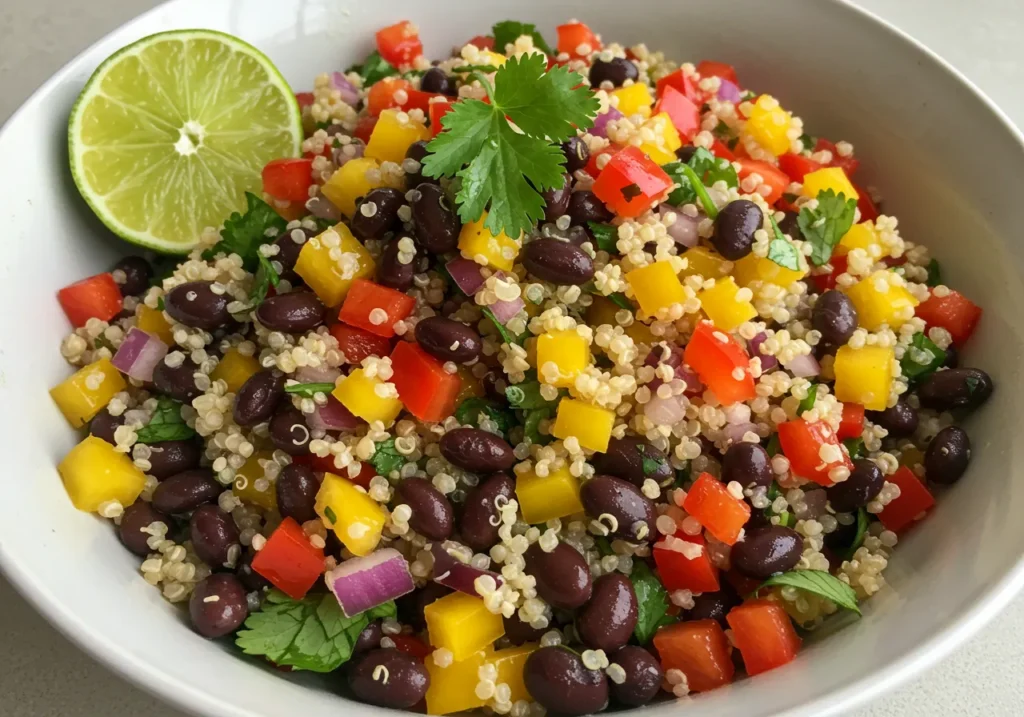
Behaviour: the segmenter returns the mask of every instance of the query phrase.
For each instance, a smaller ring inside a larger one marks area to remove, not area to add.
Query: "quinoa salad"
[[[432,62],[411,21],[381,29],[362,64],[316,76],[312,91],[295,94],[302,121],[301,153],[269,160],[223,224],[190,237],[187,256],[138,254],[58,292],[72,326],[59,350],[75,372],[50,392],[59,410],[83,437],[57,467],[74,507],[106,519],[139,563],[140,577],[185,611],[196,634],[237,646],[240,659],[332,675],[341,693],[368,704],[440,715],[481,708],[517,717],[588,714],[704,692],[790,663],[808,634],[838,613],[860,614],[864,601],[886,587],[885,570],[898,542],[967,471],[972,443],[959,423],[993,393],[989,375],[960,361],[983,310],[942,281],[940,264],[886,213],[850,142],[827,140],[778,98],[742,84],[742,71],[716,59],[680,63],[643,45],[622,46],[574,19],[558,27],[554,47],[533,24],[505,20]]]

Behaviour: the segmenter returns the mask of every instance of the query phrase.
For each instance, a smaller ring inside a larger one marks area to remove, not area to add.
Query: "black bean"
[[[276,481],[276,494],[279,511],[283,517],[291,517],[300,524],[316,519],[315,505],[316,497],[320,484],[311,468],[304,465],[292,463],[282,469]]]
[[[256,319],[269,330],[287,333],[302,333],[316,328],[323,323],[327,313],[326,308],[316,295],[308,291],[295,291],[281,294],[265,299],[256,310]]]
[[[626,58],[615,57],[606,61],[596,57],[589,70],[589,77],[591,85],[595,88],[599,88],[603,82],[610,82],[613,88],[621,87],[628,80],[636,80],[638,76],[638,70],[635,64]]]
[[[153,268],[147,260],[140,256],[134,255],[122,258],[113,266],[113,272],[121,272],[124,280],[119,274],[114,273],[115,280],[119,285],[122,296],[138,297],[149,289],[153,273]]]
[[[685,620],[692,620],[713,619],[720,623],[723,628],[729,628],[725,617],[731,609],[741,603],[741,599],[727,582],[722,581],[720,590],[713,592],[708,592],[693,596],[694,607],[686,612]]]
[[[172,476],[198,467],[202,456],[202,447],[200,441],[188,439],[186,440],[172,440],[153,443],[149,445],[150,453],[149,460],[151,467],[145,472],[159,480],[163,480]]]
[[[715,220],[711,241],[715,249],[725,258],[732,261],[740,260],[751,252],[754,239],[754,233],[762,227],[763,213],[756,203],[743,199],[739,199],[731,202],[722,209]]]
[[[779,223],[779,227],[783,233],[794,239],[802,239],[802,235],[799,228],[798,221],[798,213],[790,211],[784,211],[784,217]],[[815,289],[814,293],[817,293]]]
[[[496,520],[500,513],[496,503],[501,495],[502,506],[515,496],[515,482],[505,473],[495,473],[470,491],[465,500],[459,523],[459,532],[464,543],[477,552],[486,552],[499,541],[498,530],[501,524],[495,525],[490,521]]]
[[[196,555],[215,570],[227,565],[233,547],[237,546],[239,541],[239,532],[231,515],[225,513],[216,506],[207,504],[196,509],[190,520],[190,535]]]
[[[823,342],[838,347],[846,344],[858,326],[858,313],[851,300],[843,293],[837,290],[828,290],[819,296],[814,305],[811,318],[813,328],[821,333]]]
[[[576,226],[586,227],[588,222],[605,223],[609,222],[614,216],[597,197],[592,191],[584,190],[571,193],[568,212],[571,219],[571,223]]]
[[[799,533],[789,528],[777,525],[768,525],[748,530],[743,540],[733,545],[731,553],[732,566],[749,577],[764,579],[776,574],[790,570],[799,562],[803,549],[803,540]]]
[[[771,485],[774,479],[774,475],[771,464],[771,460],[764,448],[757,444],[743,441],[729,446],[723,457],[721,479],[724,484],[735,481],[745,488],[758,486],[767,487]]]
[[[399,209],[405,202],[405,196],[396,189],[388,187],[379,187],[372,190],[356,202],[356,210],[350,222],[350,228],[353,234],[361,240],[380,239],[388,232],[395,230],[400,225]]]
[[[277,408],[285,397],[284,376],[270,369],[264,369],[252,375],[241,387],[235,397],[233,408],[233,415],[235,422],[241,426],[246,427],[269,421]]]
[[[942,367],[945,368],[957,368],[959,365],[959,354],[954,344],[950,344],[945,350],[945,358]]]
[[[697,151],[697,147],[691,144],[681,146],[681,147],[674,151],[676,156],[682,163],[688,163]]]
[[[947,411],[960,408],[975,409],[984,403],[992,395],[993,383],[988,374],[980,369],[966,368],[956,368],[936,372],[927,378],[918,386],[917,391],[922,407],[940,411]]]
[[[309,453],[309,444],[311,440],[311,436],[303,414],[291,405],[287,405],[274,415],[270,422],[269,430],[271,440],[275,447],[293,456],[305,455]]]
[[[457,89],[455,80],[439,67],[433,67],[424,73],[421,79],[420,89],[425,92],[436,93],[442,94],[448,96],[457,96]]]
[[[642,706],[651,701],[657,694],[662,684],[663,672],[657,659],[647,650],[642,647],[627,645],[610,656],[610,661],[622,667],[626,674],[625,680],[620,684],[610,680],[611,697],[618,703],[627,706]]]
[[[895,405],[884,410],[867,412],[868,419],[885,429],[891,438],[903,438],[912,436],[916,431],[919,424],[918,412],[901,397]]]
[[[114,435],[118,427],[124,425],[126,419],[123,414],[118,416],[113,415],[106,408],[95,416],[89,424],[89,433],[113,445],[117,445]]]
[[[199,367],[191,358],[186,358],[179,366],[171,367],[166,363],[166,359],[158,363],[153,372],[153,384],[157,391],[175,400],[188,404],[202,393],[196,385],[194,374],[198,371]]]
[[[215,501],[224,489],[215,479],[213,471],[207,468],[196,468],[168,477],[155,488],[152,497],[153,507],[161,512],[169,514],[180,514],[189,512],[204,504]]]
[[[396,604],[399,621],[403,624],[408,625],[417,631],[423,630],[426,626],[424,615],[424,609],[433,602],[453,592],[452,589],[434,582],[427,582],[424,586],[397,599]]]
[[[518,646],[530,642],[536,642],[550,628],[535,628],[524,622],[520,619],[517,613],[508,618],[503,618],[503,623],[505,631],[505,637],[510,641],[512,645]]]
[[[418,322],[415,329],[416,340],[425,351],[439,360],[463,364],[472,362],[480,356],[482,349],[482,341],[478,332],[464,323],[440,316],[432,316]]]
[[[430,677],[420,660],[399,650],[379,648],[369,651],[355,660],[348,674],[349,687],[357,699],[368,704],[395,709],[407,709],[412,707],[424,697],[429,686]]]
[[[631,581],[624,575],[617,573],[608,573],[594,581],[592,597],[576,616],[576,630],[583,644],[593,649],[602,649],[607,653],[625,645],[629,640],[637,623],[638,615],[637,598]]]
[[[964,430],[956,426],[948,426],[938,432],[926,449],[923,462],[926,479],[933,482],[946,485],[954,483],[962,477],[968,466],[971,456],[971,447],[969,437]]]
[[[255,556],[255,552],[250,548],[243,556],[235,573],[247,591],[262,593],[272,587],[271,583],[261,575],[253,570],[252,565],[252,561]]]
[[[232,319],[227,307],[232,298],[227,292],[215,293],[212,288],[213,282],[207,281],[195,281],[182,284],[174,288],[166,295],[164,304],[166,312],[175,320],[190,327],[206,330],[213,330],[228,324]]]
[[[232,633],[242,625],[249,614],[245,588],[235,575],[220,573],[208,576],[195,585],[189,604],[189,613],[194,631],[207,638],[217,638]]]
[[[353,654],[358,655],[373,649],[379,648],[381,640],[384,636],[381,624],[381,620],[375,620],[366,626],[360,633],[353,648]]]
[[[550,222],[555,222],[560,217],[567,213],[572,191],[572,184],[569,175],[564,175],[564,184],[559,188],[548,189],[541,193],[545,203],[545,219]]]
[[[565,165],[567,172],[572,173],[584,169],[589,161],[590,155],[589,148],[585,142],[577,136],[573,136],[561,144],[561,148],[566,159]]]
[[[858,459],[853,462],[853,469],[847,479],[826,488],[828,499],[834,510],[838,512],[849,512],[866,505],[877,495],[884,485],[884,475],[877,465],[872,461],[867,459]]]
[[[542,238],[531,241],[525,245],[520,255],[520,260],[530,274],[540,279],[559,285],[583,285],[593,278],[595,270],[592,258],[581,248],[571,243],[553,238]]]
[[[525,555],[527,573],[535,577],[537,594],[544,600],[554,607],[564,609],[574,609],[586,603],[592,595],[592,578],[586,561],[580,553],[567,543],[559,543],[552,552],[544,552],[536,542],[529,547]]]
[[[413,286],[415,275],[417,271],[417,263],[415,255],[409,263],[403,263],[399,257],[401,251],[397,241],[391,241],[385,246],[377,265],[377,283],[397,291],[405,292]]]
[[[641,488],[646,479],[651,479],[661,485],[668,481],[674,480],[674,472],[665,454],[644,439],[635,437],[625,437],[620,439],[612,438],[606,452],[596,454],[590,459],[597,472],[624,479]]]
[[[143,531],[155,522],[163,522],[169,530],[174,526],[173,519],[153,508],[151,504],[142,500],[137,500],[124,511],[117,529],[119,537],[123,545],[131,552],[137,555],[145,557],[152,551],[147,542],[151,534]]]
[[[413,530],[431,540],[438,541],[445,541],[451,536],[454,526],[454,514],[451,504],[445,496],[426,479],[417,477],[403,479],[397,486],[397,499],[402,503],[408,505],[412,513],[408,523]]]
[[[586,668],[578,654],[560,646],[550,646],[537,649],[526,660],[523,676],[528,693],[549,712],[569,716],[584,715],[600,712],[607,706],[609,691],[608,681],[603,671]]]
[[[305,241],[300,243],[295,241],[292,235],[296,231],[307,240],[315,235],[314,231],[301,228],[296,228],[285,232],[275,240],[274,244],[281,250],[272,258],[281,263],[285,273],[292,272],[304,245]]]
[[[418,243],[427,251],[434,254],[442,254],[456,250],[461,227],[461,223],[443,190],[438,185],[424,183],[417,186],[411,202],[412,218],[415,225],[415,232]]]
[[[652,541],[658,537],[655,527],[656,514],[653,501],[645,496],[633,483],[612,476],[599,474],[586,481],[581,488],[580,497],[587,515],[596,521],[603,515],[613,516],[616,525],[611,534],[615,536],[631,542]]]
[[[406,158],[414,160],[421,165],[428,152],[426,149],[428,142],[421,140],[412,144],[407,151]],[[407,189],[411,189],[417,187],[422,183],[435,184],[439,183],[437,179],[424,176],[421,170],[411,174],[407,173],[405,176]]]
[[[459,428],[447,432],[440,440],[439,445],[442,455],[455,466],[474,473],[492,473],[511,469],[516,460],[510,445],[499,436],[477,428]]]

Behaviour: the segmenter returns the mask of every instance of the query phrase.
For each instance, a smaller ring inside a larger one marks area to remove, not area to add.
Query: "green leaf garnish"
[[[901,371],[904,376],[913,381],[919,381],[935,372],[946,361],[946,352],[940,348],[923,333],[917,333],[912,337],[911,342],[900,361]]]
[[[191,438],[195,435],[195,431],[185,423],[181,416],[181,403],[165,397],[159,397],[157,406],[149,423],[138,430],[136,434],[138,443],[151,444],[171,440],[186,440]]]
[[[667,460],[661,457],[653,458],[647,455],[646,448],[648,447],[643,443],[638,443],[636,448],[641,457],[642,463],[642,470],[645,477],[655,474],[662,470],[667,464]]]
[[[470,397],[465,399],[460,403],[455,412],[455,417],[461,424],[479,427],[481,413],[496,424],[503,435],[507,435],[514,421],[513,415],[494,402],[478,397]]]
[[[330,394],[335,389],[335,384],[327,382],[314,382],[310,383],[299,383],[285,386],[285,392],[308,398],[313,398],[316,393]]]
[[[366,58],[362,64],[352,65],[346,71],[346,73],[355,72],[361,76],[364,88],[368,88],[380,80],[388,77],[395,76],[399,74],[398,70],[393,66],[382,58],[378,51],[374,50]]]
[[[521,345],[525,341],[526,335],[518,336],[509,331],[507,327],[499,321],[490,308],[484,307],[482,312],[493,324],[497,329],[504,343]]]
[[[255,279],[252,290],[250,294],[250,305],[256,307],[264,301],[271,286],[276,288],[279,284],[280,276],[274,268],[270,260],[257,250],[258,267],[255,275]]]
[[[376,444],[374,455],[370,458],[370,462],[378,474],[385,477],[389,476],[391,472],[401,469],[407,461],[406,457],[399,453],[396,448],[394,438],[389,438],[384,441]]]
[[[851,459],[858,459],[864,457],[865,453],[865,447],[863,439],[859,437],[851,438],[843,440],[843,445],[846,447]]]
[[[694,170],[689,165],[681,165],[681,171],[689,181],[691,186],[708,217],[713,220],[717,217],[719,211],[708,193],[706,188]]]
[[[647,564],[635,559],[630,577],[636,595],[637,611],[637,621],[634,633],[639,645],[646,645],[653,638],[659,627],[674,622],[674,618],[667,615],[669,604],[667,592],[658,577],[653,574]]]
[[[612,555],[614,551],[612,550],[610,542],[606,537],[598,535],[599,536],[593,536],[594,542],[599,552],[602,557]]]
[[[774,235],[769,244],[767,258],[778,265],[794,271],[799,271],[799,253],[797,249],[785,236],[775,219],[773,214],[769,214],[770,222],[773,228]]]
[[[337,523],[337,517],[334,511],[330,506],[326,506],[324,509],[325,516],[332,525],[326,527],[331,527]]]
[[[543,420],[550,419],[554,413],[553,408],[537,408],[524,411],[524,435],[532,444],[545,445],[551,441],[553,437],[549,435],[542,434],[540,430],[540,425]]]
[[[829,600],[839,607],[861,614],[857,601],[857,597],[853,588],[827,572],[816,570],[794,570],[768,578],[758,589],[776,586],[788,586],[796,588],[812,593]]]
[[[842,556],[844,560],[852,560],[855,553],[863,543],[869,526],[869,521],[868,514],[862,506],[857,513],[857,527],[854,539],[847,551]]]
[[[286,230],[287,223],[272,207],[252,193],[246,192],[247,209],[244,215],[234,211],[225,222],[221,234],[221,239],[212,247],[203,252],[202,257],[205,261],[212,259],[219,253],[229,254],[236,253],[242,258],[244,267],[249,271],[255,271],[259,264],[259,246],[273,241]]]
[[[611,225],[594,222],[588,222],[588,225],[594,237],[597,249],[615,255],[619,253],[617,247],[617,228]]]
[[[622,292],[614,292],[605,296],[617,306],[622,309],[632,311],[635,309],[627,297]]]
[[[927,266],[927,273],[926,284],[930,287],[934,287],[942,284],[941,267],[938,261],[934,258],[930,260]]]
[[[536,380],[528,380],[507,387],[505,393],[508,401],[513,408],[526,410],[551,407],[555,402],[544,399],[540,392],[540,383]]]
[[[507,44],[514,44],[518,37],[525,35],[531,36],[535,46],[549,56],[557,54],[547,43],[537,30],[535,25],[511,20],[505,20],[492,25],[492,34],[495,39],[495,47],[497,52],[504,53],[504,49]]]
[[[812,245],[811,262],[817,266],[822,266],[830,260],[834,248],[848,231],[852,225],[857,204],[856,199],[847,199],[841,192],[837,197],[833,190],[827,189],[817,195],[818,206],[814,210],[805,206],[800,212],[797,218],[798,224],[805,239]]]
[[[801,400],[798,406],[797,411],[798,416],[803,414],[803,413],[812,409],[815,403],[818,391],[818,385],[813,383],[812,383],[805,398]]]
[[[777,433],[771,436],[766,446],[766,451],[770,457],[774,457],[776,455],[781,453],[781,445]]]
[[[813,151],[813,149],[816,145],[817,142],[815,138],[807,134],[804,134],[799,137],[804,146],[805,150]]]

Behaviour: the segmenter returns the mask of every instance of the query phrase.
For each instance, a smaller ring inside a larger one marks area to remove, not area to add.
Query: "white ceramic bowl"
[[[902,541],[886,575],[891,586],[866,604],[864,618],[808,642],[798,661],[771,673],[700,697],[686,707],[688,715],[837,714],[926,668],[969,636],[1008,602],[1024,581],[1024,492],[1014,439],[1024,411],[1021,380],[1024,253],[1018,239],[1024,153],[1020,136],[1003,115],[952,69],[894,29],[842,3],[805,0],[707,0],[568,3],[561,0],[521,0],[511,3],[392,0],[382,3],[318,0],[175,0],[123,26],[75,59],[31,98],[0,133],[0,203],[5,242],[0,267],[0,425],[4,464],[0,496],[0,563],[12,581],[53,623],[98,659],[145,688],[197,714],[245,716],[383,714],[371,706],[340,702],[336,681],[285,676],[195,635],[172,608],[138,576],[138,559],[124,551],[107,522],[72,509],[54,466],[77,439],[47,396],[47,389],[70,373],[57,349],[68,327],[54,297],[57,288],[106,268],[129,247],[112,238],[78,197],[66,166],[66,121],[73,102],[91,71],[114,50],[150,33],[175,28],[208,27],[236,34],[266,51],[297,89],[307,89],[318,72],[345,67],[370,51],[375,29],[406,17],[419,23],[429,54],[437,54],[509,17],[536,22],[548,35],[570,16],[579,15],[609,39],[631,44],[642,41],[676,59],[721,59],[735,64],[745,85],[772,93],[803,118],[810,133],[852,140],[863,163],[862,175],[885,191],[887,211],[898,216],[904,237],[931,245],[949,281],[985,307],[984,320],[964,359],[990,371],[998,388],[989,404],[967,423],[975,446],[972,468],[960,483],[943,495],[933,515]],[[670,703],[648,710],[655,717],[680,709]]]

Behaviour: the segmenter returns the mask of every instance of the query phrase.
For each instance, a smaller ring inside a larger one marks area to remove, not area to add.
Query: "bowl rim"
[[[142,690],[185,712],[220,717],[262,717],[255,713],[164,674],[148,663],[135,660],[106,635],[81,622],[57,597],[36,581],[31,570],[20,563],[0,545],[0,569],[18,593],[58,631],[97,662]],[[780,717],[838,715],[865,704],[928,670],[980,631],[1024,589],[1024,559],[1023,555],[980,599],[925,640],[887,664],[879,665],[874,672],[829,694],[778,713]],[[944,58],[905,31],[851,0],[826,0],[835,8],[858,15],[897,40],[909,45],[966,88],[1003,126],[1023,150],[1024,134],[1002,109],[971,80]],[[1,138],[21,115],[43,100],[58,85],[78,70],[81,62],[115,34],[147,17],[161,12],[183,0],[165,0],[160,4],[125,21],[75,55],[30,95],[0,127]]]

